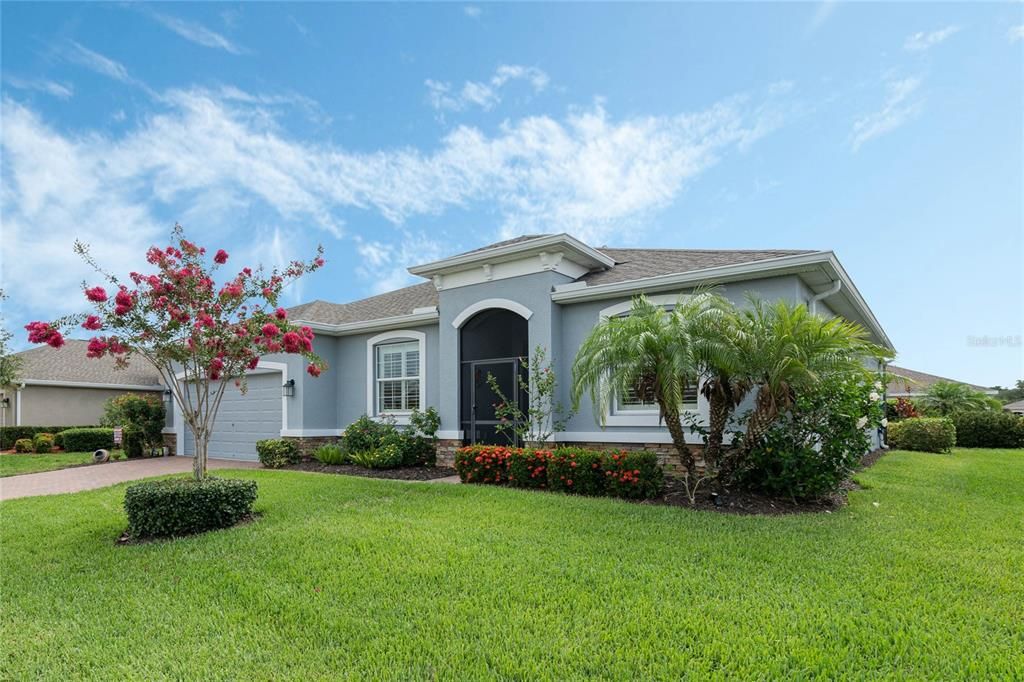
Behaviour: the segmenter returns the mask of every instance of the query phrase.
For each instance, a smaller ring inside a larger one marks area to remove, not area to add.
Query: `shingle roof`
[[[628,281],[662,275],[684,273],[713,267],[758,261],[813,252],[806,250],[703,250],[681,249],[626,249],[601,247],[599,250],[615,259],[616,265],[608,270],[592,272],[580,278],[590,285],[605,284]]]
[[[1020,413],[1024,413],[1024,400],[1020,400],[1005,404],[1003,407],[1004,410],[1014,412]]]
[[[289,317],[296,320],[334,324],[365,321],[410,314],[417,308],[436,306],[438,302],[438,293],[432,282],[426,282],[383,294],[343,304],[334,303],[318,300],[288,309]]]
[[[544,237],[551,236],[549,233],[533,234],[523,235],[510,239],[498,242],[457,254],[454,257],[460,256],[473,253],[477,253],[491,249],[528,241]]]
[[[136,357],[131,359],[129,367],[122,369],[116,368],[114,360],[108,356],[96,359],[86,357],[88,342],[84,340],[67,339],[65,345],[58,349],[47,346],[36,347],[16,354],[23,362],[19,373],[22,381],[38,380],[150,386],[160,386],[162,382],[159,374],[144,358]]]
[[[887,372],[898,377],[889,382],[887,393],[892,394],[918,394],[925,393],[931,385],[940,382],[949,382],[963,384],[975,390],[985,392],[993,392],[991,388],[972,384],[914,370],[888,365]],[[900,377],[907,380],[901,382]]]
[[[621,282],[661,275],[683,273],[718,266],[751,262],[812,252],[804,250],[717,250],[601,248],[597,249],[616,260],[616,266],[607,270],[599,270],[583,275],[580,279],[591,285]],[[342,304],[318,300],[288,309],[292,319],[329,324],[339,324],[367,321],[410,314],[417,308],[438,305],[438,294],[432,283],[422,283],[369,298]],[[550,235],[532,234],[488,245],[465,253],[475,253],[502,246],[529,241]]]

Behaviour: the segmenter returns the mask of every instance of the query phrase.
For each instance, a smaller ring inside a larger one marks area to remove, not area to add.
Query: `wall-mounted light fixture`
[[[285,397],[291,397],[295,395],[295,379],[290,379],[284,383],[282,387],[283,393],[281,394]]]
[[[167,405],[171,404],[173,395],[172,391],[170,389],[166,389],[162,394],[163,402]]]
[[[5,408],[10,407],[10,402],[11,404],[10,398],[5,396],[1,399],[0,400],[0,405]]]

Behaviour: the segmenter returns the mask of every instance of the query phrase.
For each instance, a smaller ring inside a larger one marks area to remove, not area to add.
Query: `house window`
[[[377,414],[400,412],[409,412],[420,407],[420,345],[417,341],[380,344],[376,346]]]
[[[617,412],[623,412],[646,413],[658,411],[658,405],[653,392],[653,386],[645,386],[631,389],[620,396],[616,402]],[[693,377],[688,384],[682,396],[683,409],[696,410],[698,399],[698,389],[697,378]]]

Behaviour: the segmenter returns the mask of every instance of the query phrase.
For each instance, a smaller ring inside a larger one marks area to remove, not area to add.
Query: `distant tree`
[[[8,386],[18,382],[22,365],[22,358],[16,354],[10,344],[14,334],[8,330],[2,317],[0,317],[0,386]],[[0,288],[0,302],[7,299],[6,293]]]
[[[1004,404],[1024,399],[1024,379],[1018,379],[1014,387],[1010,388],[995,387],[997,391],[996,397],[1000,402]]]
[[[919,398],[918,402],[926,413],[941,416],[949,416],[955,412],[990,409],[989,397],[967,385],[955,382],[940,381],[930,385],[924,395]]]

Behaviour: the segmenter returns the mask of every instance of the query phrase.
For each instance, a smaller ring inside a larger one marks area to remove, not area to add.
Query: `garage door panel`
[[[258,459],[254,443],[259,440],[279,437],[282,425],[281,373],[251,375],[247,380],[248,390],[244,395],[233,383],[226,388],[214,424],[207,455],[216,458],[254,460]],[[194,455],[194,438],[186,429],[184,450],[186,455]]]

